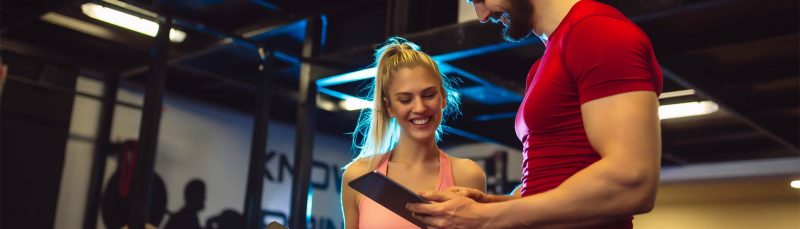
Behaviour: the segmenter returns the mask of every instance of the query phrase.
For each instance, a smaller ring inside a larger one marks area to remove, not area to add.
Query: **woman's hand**
[[[414,217],[426,224],[431,228],[487,228],[491,225],[492,211],[488,209],[488,205],[479,203],[472,199],[456,193],[452,191],[444,191],[442,192],[427,192],[421,193],[422,197],[433,202],[429,204],[407,204],[406,208],[411,211]],[[461,188],[464,193],[475,196],[475,192],[469,190],[469,188]]]

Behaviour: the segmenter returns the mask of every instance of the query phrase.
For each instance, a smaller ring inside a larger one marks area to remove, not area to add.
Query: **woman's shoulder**
[[[381,154],[376,156],[364,157],[355,159],[351,163],[344,167],[344,170],[342,178],[346,181],[349,181],[361,176],[375,169],[370,167],[375,167],[379,161]]]
[[[447,155],[449,160],[450,160],[453,179],[456,186],[468,187],[480,190],[485,192],[486,186],[486,176],[481,166],[471,159],[455,157]]]
[[[484,173],[480,165],[471,159],[452,156],[448,155],[448,159],[449,159],[453,168],[453,170],[458,170],[460,174],[465,172],[469,174],[474,173],[483,175]]]
[[[472,160],[467,158],[462,158],[448,155],[448,159],[449,159],[452,167],[452,171],[454,171],[454,178],[456,178],[456,184],[460,180],[485,180],[486,175],[482,168],[479,164]]]

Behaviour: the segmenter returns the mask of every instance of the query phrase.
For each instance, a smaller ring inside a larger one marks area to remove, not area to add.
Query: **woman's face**
[[[390,116],[395,118],[402,130],[401,135],[405,135],[416,141],[429,141],[435,139],[435,132],[441,122],[442,116],[442,111],[446,104],[442,91],[438,76],[433,73],[430,69],[424,66],[417,66],[409,68],[402,68],[394,72],[389,82],[389,86],[384,101]]]

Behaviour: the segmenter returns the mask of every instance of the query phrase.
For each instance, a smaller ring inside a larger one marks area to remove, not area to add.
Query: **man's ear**
[[[386,110],[390,117],[394,118],[395,116],[395,114],[393,110],[390,106],[390,103],[388,99],[384,97],[382,100],[383,100],[383,104]]]

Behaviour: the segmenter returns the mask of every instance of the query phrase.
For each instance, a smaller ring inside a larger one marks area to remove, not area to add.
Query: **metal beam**
[[[114,71],[113,67],[109,67],[111,63],[96,59],[82,58],[84,57],[70,55],[59,52],[54,52],[51,50],[34,45],[24,41],[3,37],[0,41],[0,50],[14,53],[50,62],[71,66],[79,66],[83,68],[87,68],[93,71],[104,72]]]
[[[187,21],[180,21],[182,26],[223,39],[218,42],[207,46],[196,51],[182,55],[183,56],[168,59],[167,64],[172,65],[191,59],[216,52],[230,47],[235,44],[237,44],[254,51],[257,51],[260,46],[256,42],[249,40],[249,37],[244,37],[240,35],[231,34],[210,28],[204,25]],[[147,66],[139,66],[122,72],[122,77],[126,78],[146,72],[148,68]],[[279,26],[269,28],[265,33],[280,28]]]
[[[300,91],[298,101],[298,115],[296,127],[296,139],[294,159],[294,166],[295,172],[293,178],[290,217],[289,227],[295,229],[306,229],[308,222],[308,203],[314,199],[310,200],[311,187],[310,185],[311,167],[311,163],[313,152],[314,135],[316,127],[316,117],[317,107],[316,102],[317,90],[316,79],[312,74],[313,66],[307,63],[302,63],[300,70],[300,76],[299,87]],[[322,23],[319,17],[307,18],[306,33],[302,54],[303,58],[313,58],[319,55],[321,39],[321,29]]]
[[[115,103],[117,99],[117,93],[119,86],[119,75],[115,73],[106,74],[103,86],[103,97],[100,114],[100,118],[96,137],[94,143],[94,148],[89,187],[88,187],[86,207],[84,212],[83,225],[83,229],[92,229],[96,228],[97,219],[101,193],[102,191],[103,181],[106,165],[107,154],[110,147],[110,138],[113,120]]]
[[[259,71],[262,77],[256,96],[256,110],[254,116],[254,126],[252,134],[250,159],[245,197],[244,209],[245,229],[256,229],[263,228],[263,222],[261,214],[264,177],[263,172],[268,139],[268,131],[271,107],[271,97],[273,80],[274,76],[270,76],[268,70],[273,64],[275,58],[273,54],[259,47],[259,55],[261,59],[261,65],[259,65]]]
[[[684,51],[717,46],[741,43],[762,38],[778,36],[797,33],[800,22],[798,15],[800,4],[795,0],[772,0],[767,3],[759,1],[747,0],[712,0],[687,5],[673,9],[631,17],[650,37],[659,56],[680,53]],[[743,30],[735,29],[746,27],[749,29]],[[692,26],[694,25],[709,25],[707,26]]]
[[[234,32],[228,32],[188,20],[177,18],[175,22],[177,26],[190,29],[217,37],[221,39],[219,42],[193,52],[174,58],[170,58],[167,65],[171,65],[185,60],[197,57],[227,48],[231,45],[236,44],[255,50],[262,46],[259,41],[252,41],[251,38],[277,29],[308,17],[317,17],[321,15],[330,14],[363,7],[374,2],[370,0],[357,0],[344,3],[336,2],[323,4],[322,6],[314,7],[305,12],[291,14],[287,17],[281,19],[258,22]],[[278,54],[277,57],[283,61],[292,64],[299,62],[331,66],[336,67],[336,62],[328,62],[315,60],[301,57],[297,58],[287,54]],[[143,73],[147,70],[147,66],[139,66],[122,72],[123,79],[127,78],[131,76]],[[148,7],[137,5],[138,6],[156,12]],[[256,1],[264,2],[260,0],[253,0]]]
[[[144,229],[149,217],[151,197],[152,185],[154,178],[154,164],[157,147],[162,107],[162,98],[164,91],[169,43],[169,31],[172,27],[172,19],[168,14],[159,27],[159,30],[155,40],[153,55],[151,59],[151,73],[147,81],[145,92],[144,107],[142,111],[141,125],[139,135],[139,142],[137,152],[135,156],[135,163],[130,196],[129,224],[131,229]]]
[[[28,2],[32,5],[36,5],[28,9],[24,10],[25,12],[20,13],[10,10],[4,14],[0,20],[4,20],[5,22],[3,26],[0,30],[0,35],[4,35],[8,32],[14,29],[37,21],[40,17],[48,12],[53,11],[77,2],[83,2],[86,0],[71,0],[69,1],[46,1]],[[15,20],[7,20],[12,18]]]
[[[217,74],[209,72],[197,70],[197,69],[184,66],[180,64],[170,66],[179,70],[187,72],[191,75],[216,79],[221,81],[220,84],[225,85],[229,85],[251,92],[255,93],[257,90],[256,86],[249,84]],[[271,87],[272,96],[280,97],[288,100],[297,101],[299,96],[297,91],[290,90],[283,87]],[[336,104],[334,101],[318,95],[317,98],[317,103],[319,108],[330,111],[334,111],[339,110],[334,105],[333,109],[329,106],[322,106],[325,104]],[[276,60],[279,55],[275,55]]]
[[[81,92],[76,90],[55,85],[41,82],[27,78],[13,75],[7,75],[7,80],[13,81],[28,85],[33,86],[63,93],[70,95],[81,96],[88,98],[104,101],[108,99],[107,97],[99,96],[87,93]],[[136,109],[142,109],[142,106],[135,104],[122,101],[114,101],[114,104],[131,108]]]
[[[409,18],[410,14],[409,10],[410,6],[410,0],[388,0],[387,8],[386,27],[386,36],[397,36],[406,34],[408,31]]]

